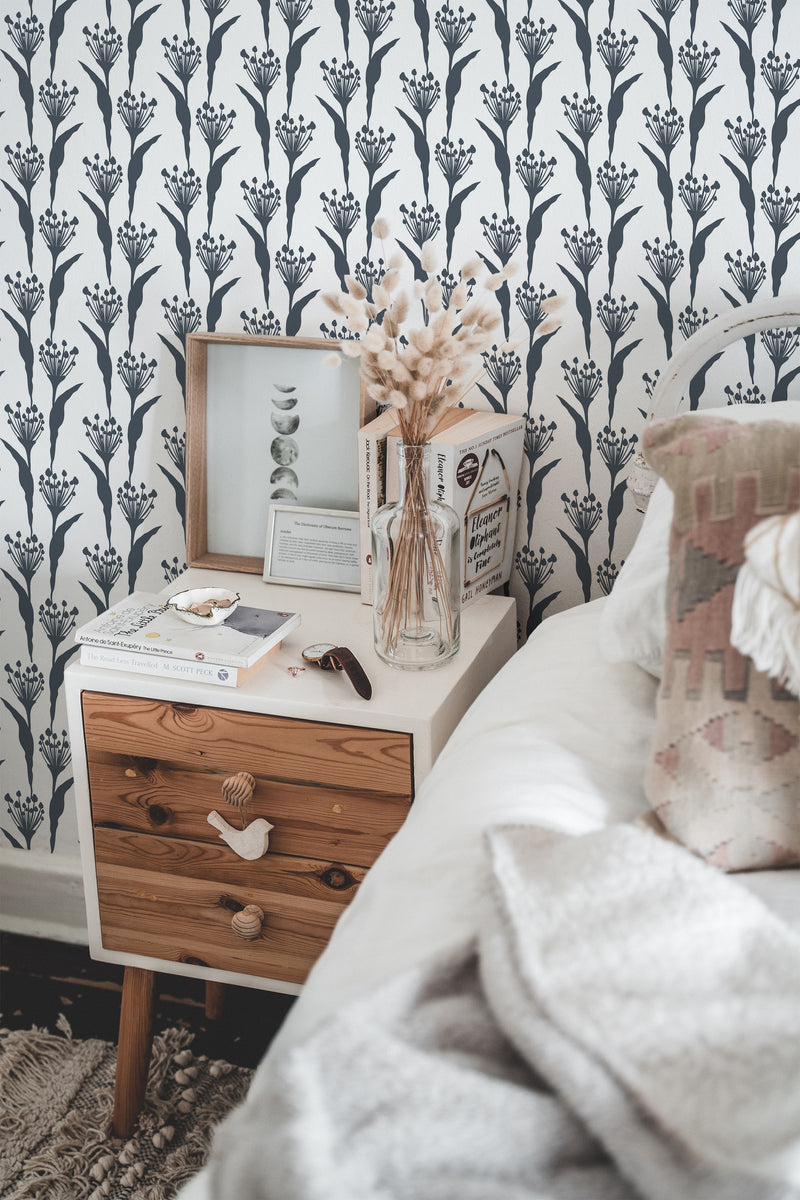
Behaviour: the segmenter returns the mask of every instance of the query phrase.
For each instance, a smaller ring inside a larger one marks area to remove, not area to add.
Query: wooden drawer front
[[[344,907],[351,901],[366,873],[366,869],[335,862],[273,854],[272,849],[263,857],[255,861],[242,860],[226,844],[213,845],[112,829],[96,828],[94,832],[95,856],[98,864],[142,870],[159,874],[203,879],[234,890],[237,896],[252,890],[279,892],[289,895]]]
[[[101,751],[164,760],[185,766],[219,771],[227,775],[246,769],[256,776],[374,792],[410,796],[412,775],[410,734],[320,723],[208,707],[173,704],[150,699],[86,692],[82,696],[86,742],[90,751]]]
[[[276,889],[221,884],[213,880],[133,868],[97,861],[97,876],[102,942],[105,949],[297,983],[302,983],[325,945],[344,906],[341,902],[312,899],[287,893],[281,885]],[[232,915],[247,904],[257,904],[266,913],[260,936],[252,941],[242,940],[231,928]]]
[[[221,785],[230,770],[192,769],[177,764],[98,750],[87,733],[88,766],[93,823],[224,846],[217,831],[205,820],[210,811],[216,808],[231,825],[240,828],[240,814],[222,801]],[[248,821],[263,815],[273,824],[269,852],[328,859],[369,866],[401,825],[408,812],[410,797],[296,784],[268,779],[253,772],[257,781],[254,796],[247,808]],[[243,754],[241,769],[253,770],[248,758]]]

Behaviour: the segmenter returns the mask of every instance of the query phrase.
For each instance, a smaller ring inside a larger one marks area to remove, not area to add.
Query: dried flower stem
[[[428,504],[425,473],[425,445],[405,443],[404,448],[406,470],[404,502],[397,535],[393,542],[387,586],[379,611],[384,642],[388,650],[395,650],[404,629],[414,628],[421,631],[428,592],[437,596],[442,635],[445,641],[452,640],[454,616],[450,603],[450,584]]]
[[[479,257],[465,264],[445,306],[432,242],[420,248],[420,264],[425,274],[407,293],[399,288],[402,255],[381,253],[388,266],[369,294],[366,287],[352,276],[344,280],[348,291],[325,295],[324,299],[356,336],[341,343],[341,352],[361,359],[361,376],[368,394],[381,406],[395,407],[402,440],[410,454],[407,463],[405,505],[393,547],[388,586],[382,609],[386,642],[392,648],[414,613],[422,613],[426,593],[432,588],[439,599],[441,619],[452,629],[449,582],[428,510],[422,448],[437,429],[446,409],[460,401],[476,384],[484,369],[481,363],[473,374],[468,364],[493,346],[493,333],[500,323],[497,291],[515,270],[512,263],[489,275]],[[413,328],[406,327],[413,300],[422,304],[423,323]],[[372,235],[382,243],[389,233],[387,222],[380,217],[373,226]],[[562,301],[553,296],[541,306],[551,313]]]

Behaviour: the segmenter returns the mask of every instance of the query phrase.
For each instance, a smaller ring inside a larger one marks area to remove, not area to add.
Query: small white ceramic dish
[[[240,598],[239,593],[223,588],[206,587],[186,590],[171,596],[166,603],[181,619],[190,624],[207,627],[218,625],[224,622],[237,608]],[[228,602],[223,605],[219,602]]]

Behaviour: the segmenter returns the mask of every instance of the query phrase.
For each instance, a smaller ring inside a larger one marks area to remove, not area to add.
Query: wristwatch
[[[372,687],[362,667],[351,650],[346,647],[323,643],[309,646],[302,651],[302,656],[305,661],[327,670],[331,669],[345,672],[359,695],[368,701],[372,694]]]

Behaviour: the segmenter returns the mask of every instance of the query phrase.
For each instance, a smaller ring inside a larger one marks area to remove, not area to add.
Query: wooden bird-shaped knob
[[[269,845],[269,833],[275,827],[264,818],[259,818],[249,824],[245,829],[238,831],[228,824],[215,809],[207,815],[207,821],[220,831],[220,838],[226,842],[241,858],[248,860],[258,859],[266,853]]]
[[[260,936],[264,915],[263,911],[258,905],[250,904],[240,911],[235,913],[231,921],[231,926],[234,932],[241,938],[245,940],[254,940]]]
[[[248,772],[241,771],[225,779],[220,786],[223,799],[232,806],[242,808],[249,803],[253,796],[256,784],[254,776]]]

